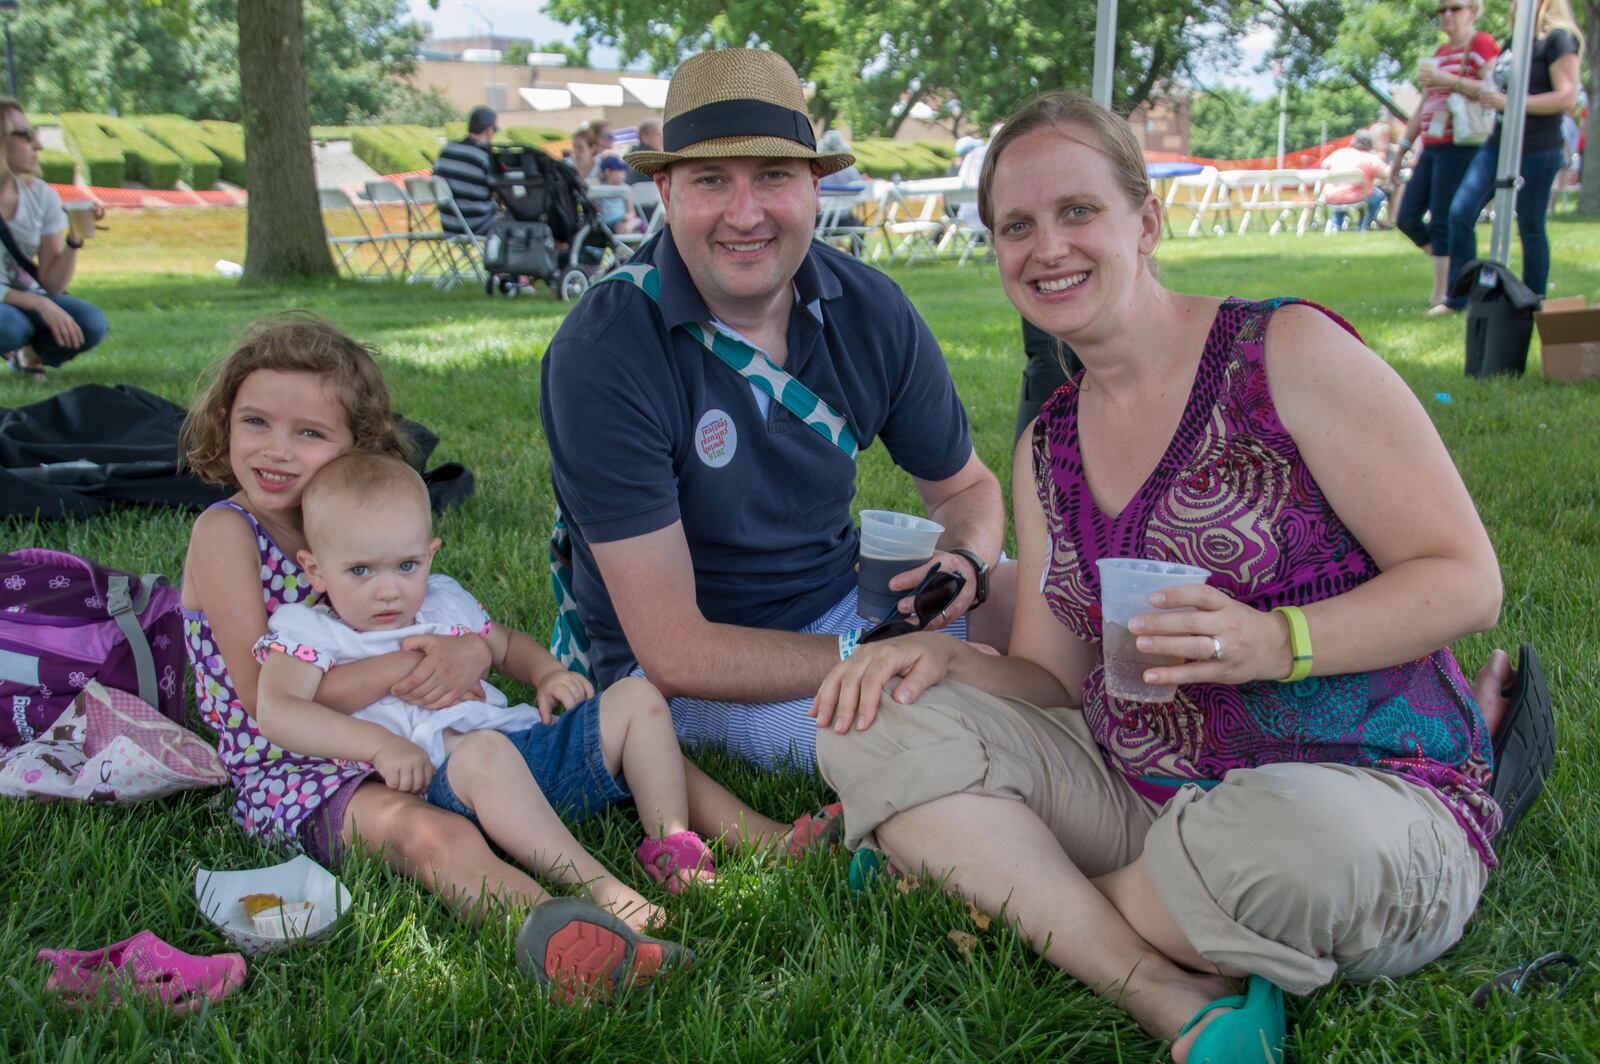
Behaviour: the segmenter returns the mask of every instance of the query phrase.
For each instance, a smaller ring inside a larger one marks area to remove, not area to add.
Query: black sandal
[[[1508,709],[1494,742],[1495,771],[1490,784],[1490,794],[1503,810],[1504,820],[1499,836],[1506,837],[1540,795],[1553,767],[1555,752],[1555,728],[1550,694],[1537,656],[1529,642],[1520,644],[1515,679],[1507,691]]]

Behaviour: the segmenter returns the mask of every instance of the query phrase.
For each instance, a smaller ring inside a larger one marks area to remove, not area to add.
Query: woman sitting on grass
[[[861,647],[832,673],[816,697],[819,767],[842,797],[851,844],[875,839],[901,866],[926,868],[985,909],[1004,913],[1052,963],[1114,1000],[1185,1062],[1258,1060],[1284,1037],[1283,989],[1303,995],[1335,979],[1402,975],[1432,960],[1457,941],[1487,881],[1502,813],[1490,795],[1491,733],[1446,643],[1496,623],[1502,591],[1495,553],[1440,438],[1404,382],[1331,311],[1296,300],[1213,299],[1164,289],[1151,261],[1163,228],[1140,148],[1126,122],[1081,95],[1049,94],[1015,114],[988,148],[978,196],[1007,294],[1022,315],[1070,346],[1087,368],[1052,397],[1015,452],[1013,483],[1022,574],[1009,656],[994,656],[939,634],[916,634]],[[1166,662],[1143,672],[1148,685],[1177,685],[1171,702],[1127,702],[1106,692],[1097,560],[1135,556],[1202,567],[1209,583],[1157,592],[1130,626],[1140,651]],[[1504,680],[1505,660],[1498,657],[1484,684]]]
[[[11,369],[41,381],[48,367],[58,366],[97,345],[106,335],[110,326],[98,307],[67,294],[84,241],[72,233],[59,194],[39,176],[39,135],[16,100],[0,98],[0,124],[4,130],[4,146],[0,150],[0,219],[4,225],[14,251],[0,245],[0,269],[4,270],[0,317],[0,350]]]

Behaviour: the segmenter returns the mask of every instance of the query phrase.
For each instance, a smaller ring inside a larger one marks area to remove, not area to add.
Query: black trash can
[[[1479,377],[1506,373],[1520,375],[1524,372],[1534,324],[1534,314],[1541,302],[1541,297],[1535,293],[1505,265],[1483,260],[1472,260],[1464,268],[1452,287],[1452,295],[1467,295],[1470,300],[1467,313],[1465,345],[1465,372],[1467,376]]]

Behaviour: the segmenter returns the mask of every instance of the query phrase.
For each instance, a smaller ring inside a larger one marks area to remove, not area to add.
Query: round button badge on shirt
[[[703,413],[696,428],[694,441],[697,453],[703,463],[712,468],[721,468],[731,461],[737,449],[737,429],[731,417],[724,411],[714,408]]]

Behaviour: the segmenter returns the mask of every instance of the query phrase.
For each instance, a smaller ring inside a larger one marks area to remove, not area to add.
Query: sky
[[[433,26],[435,35],[445,37],[463,36],[486,33],[485,17],[492,22],[495,34],[533,38],[537,41],[572,40],[575,35],[574,27],[553,20],[543,13],[543,5],[532,0],[441,0],[436,11],[424,0],[409,0],[413,18]],[[1256,70],[1272,41],[1272,30],[1262,28],[1242,39],[1243,62],[1225,69],[1207,73],[1207,87],[1227,85],[1243,89],[1258,99],[1273,95],[1277,89],[1270,75]],[[614,48],[598,47],[591,50],[591,61],[599,68],[616,68],[618,57]]]

